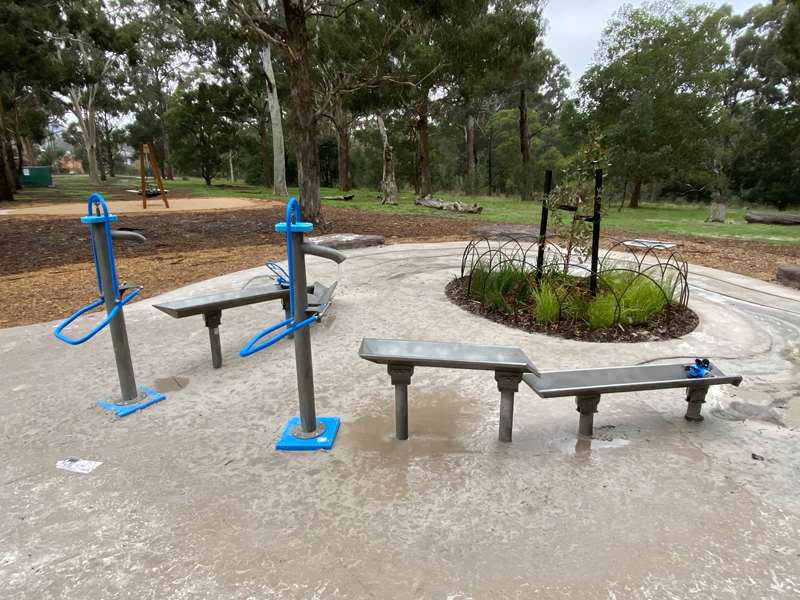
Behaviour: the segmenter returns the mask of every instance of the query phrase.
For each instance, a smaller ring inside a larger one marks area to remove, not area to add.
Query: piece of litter
[[[755,453],[751,453],[751,457],[753,460],[764,461],[765,459],[764,457],[760,455]]]
[[[84,474],[88,474],[102,464],[102,462],[82,459],[69,458],[67,459],[57,461],[56,468],[73,472]]]

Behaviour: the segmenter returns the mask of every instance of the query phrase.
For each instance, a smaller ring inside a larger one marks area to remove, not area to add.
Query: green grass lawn
[[[603,217],[603,224],[610,229],[620,229],[638,235],[668,238],[670,234],[679,234],[756,240],[773,243],[800,244],[800,226],[748,224],[744,221],[744,208],[728,207],[728,223],[704,223],[708,209],[705,205],[682,204],[644,204],[640,209],[617,211],[618,200],[614,199]],[[323,200],[324,205],[377,211],[394,214],[425,215],[452,218],[464,218],[507,223],[538,223],[541,209],[539,202],[522,202],[517,198],[490,196],[466,196],[460,193],[445,192],[437,193],[437,197],[479,204],[484,209],[480,215],[465,215],[434,210],[414,205],[414,193],[410,191],[399,193],[398,206],[384,206],[379,204],[375,190],[353,190],[353,201]],[[138,187],[138,178],[117,178],[112,182],[106,182],[96,190],[90,185],[87,176],[54,176],[55,188],[30,188],[19,193],[18,200],[27,202],[84,201],[92,191],[124,195],[124,189]],[[274,199],[271,188],[218,179],[209,187],[199,178],[179,179],[164,184],[174,192],[186,192],[196,197],[211,196],[217,197],[234,196],[258,199]],[[340,195],[341,191],[331,188],[322,188],[321,195]],[[298,189],[292,188],[289,194],[296,194]]]

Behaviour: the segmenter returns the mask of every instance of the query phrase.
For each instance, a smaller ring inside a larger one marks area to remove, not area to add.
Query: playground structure
[[[140,186],[138,190],[134,189],[125,190],[128,192],[141,195],[142,199],[142,208],[147,209],[147,198],[160,197],[165,207],[169,209],[169,204],[167,198],[167,190],[165,190],[154,148],[151,143],[141,143],[138,149],[139,156]],[[148,184],[146,174],[146,162],[149,162],[151,171],[157,187]]]
[[[741,384],[741,376],[727,376],[705,359],[697,359],[695,367],[676,364],[540,372],[520,348],[414,340],[364,339],[358,354],[364,359],[386,365],[395,389],[396,438],[408,438],[408,386],[416,367],[493,370],[501,396],[499,441],[508,442],[512,440],[514,396],[523,381],[542,398],[574,395],[580,418],[579,434],[592,436],[592,420],[602,394],[673,388],[686,388],[687,420],[702,422],[701,408],[710,385]],[[331,449],[340,425],[339,417],[316,417],[310,326],[320,321],[329,307],[336,284],[328,288],[319,284],[307,286],[305,255],[314,255],[340,263],[347,257],[335,249],[305,242],[304,235],[313,231],[313,224],[301,220],[300,204],[292,196],[286,206],[285,221],[275,225],[275,230],[286,235],[288,272],[275,263],[266,264],[275,277],[275,284],[264,288],[248,288],[249,280],[240,291],[182,299],[155,306],[176,319],[201,313],[209,330],[213,368],[220,368],[222,361],[219,328],[222,310],[281,298],[286,318],[254,334],[239,352],[241,357],[251,356],[289,336],[294,342],[299,412],[286,426],[275,448],[281,450]],[[122,307],[136,296],[142,287],[118,285],[111,238],[145,240],[140,234],[124,231],[111,232],[110,223],[116,220],[99,194],[91,195],[86,216],[80,219],[89,225],[99,292],[98,299],[75,312],[55,329],[56,338],[73,345],[82,344],[110,324],[122,395],[121,404],[100,404],[122,416],[163,399],[161,395],[135,384]],[[83,314],[105,303],[108,316],[80,338],[68,338],[62,331]],[[492,246],[482,253],[472,242],[462,256],[462,274],[470,256],[473,264],[495,260]],[[497,262],[503,264],[521,259],[524,266],[528,250],[519,249]],[[591,275],[597,276],[600,268],[597,252],[599,236],[595,236]],[[539,238],[536,276],[541,276],[544,237]],[[688,301],[688,292],[681,290],[681,301]],[[685,267],[679,270],[685,285]],[[676,268],[670,259],[665,266]]]
[[[148,387],[137,386],[132,361],[125,322],[123,307],[141,292],[142,286],[118,283],[113,246],[113,239],[143,242],[147,239],[139,233],[128,231],[111,231],[110,224],[118,219],[116,215],[110,214],[104,199],[99,193],[93,193],[88,200],[87,215],[81,218],[81,222],[88,225],[98,289],[98,298],[75,312],[55,328],[54,335],[60,340],[71,345],[80,345],[89,340],[108,325],[110,331],[120,387],[120,398],[119,402],[103,401],[98,403],[101,408],[114,412],[119,416],[125,416],[164,399],[164,395]],[[63,331],[77,319],[101,305],[105,305],[106,316],[89,331],[79,337],[70,337]]]

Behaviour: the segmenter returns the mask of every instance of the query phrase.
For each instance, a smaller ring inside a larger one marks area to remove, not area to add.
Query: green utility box
[[[22,169],[22,174],[20,178],[20,184],[24,187],[52,187],[53,185],[52,175],[50,166],[24,166]]]

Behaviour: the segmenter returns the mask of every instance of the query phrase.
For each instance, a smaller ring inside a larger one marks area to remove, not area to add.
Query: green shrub
[[[598,279],[599,294],[593,298],[589,295],[589,278],[577,278],[559,271],[546,269],[538,284],[531,266],[509,261],[499,266],[480,262],[472,268],[468,292],[470,297],[493,309],[512,314],[524,307],[539,324],[548,325],[565,318],[582,320],[594,329],[606,329],[620,324],[633,325],[646,322],[667,308],[675,293],[676,276],[672,274],[664,275],[659,267],[651,267],[641,272],[613,269],[601,273]]]
[[[532,312],[536,321],[545,325],[550,324],[558,320],[560,316],[560,303],[557,291],[554,287],[544,281],[538,289],[533,291],[534,301]]]
[[[606,329],[612,327],[617,324],[618,314],[618,306],[617,301],[612,293],[603,293],[595,297],[589,304],[586,310],[586,321],[592,329]]]

